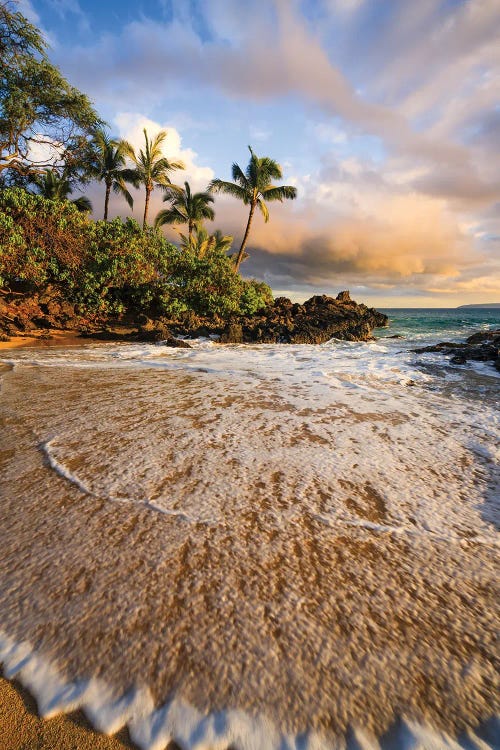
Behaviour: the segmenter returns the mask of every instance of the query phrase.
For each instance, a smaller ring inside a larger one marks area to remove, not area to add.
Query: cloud
[[[166,23],[146,18],[130,23],[115,35],[105,34],[94,45],[74,48],[64,64],[76,81],[99,97],[123,107],[123,101],[132,99],[145,110],[188,86],[216,89],[224,95],[238,100],[275,101],[276,97],[298,96],[344,122],[343,133],[362,132],[378,136],[392,153],[426,165],[428,170],[441,178],[439,187],[430,176],[430,191],[440,195],[448,187],[452,196],[456,172],[469,175],[488,195],[498,182],[497,171],[483,177],[478,171],[471,148],[448,136],[471,112],[468,100],[479,77],[498,55],[494,42],[500,31],[498,13],[495,19],[494,2],[466,3],[443,15],[437,15],[435,3],[428,1],[393,11],[392,21],[376,40],[375,65],[380,67],[369,96],[361,96],[339,66],[333,63],[319,34],[306,23],[292,2],[255,0],[251,7],[220,0],[198,3],[196,17],[183,2],[174,4],[173,17]],[[493,78],[490,86],[475,94],[481,113],[493,104],[498,86]],[[448,94],[451,88],[465,80],[459,103]],[[431,129],[413,125],[413,120],[424,115],[431,120]],[[336,12],[358,3],[335,3]],[[435,119],[441,113],[441,127]],[[157,82],[161,70],[161,87]]]
[[[248,246],[249,258],[242,267],[243,275],[264,278],[274,290],[287,290],[303,297],[319,289],[332,292],[341,288],[363,287],[363,296],[374,290],[388,294],[427,296],[427,304],[443,290],[444,295],[451,296],[461,290],[462,295],[491,295],[499,278],[500,262],[488,256],[483,240],[477,245],[475,235],[487,226],[492,230],[494,218],[485,215],[482,225],[461,223],[445,200],[420,194],[395,186],[381,174],[376,174],[370,183],[371,165],[360,160],[349,160],[344,163],[326,165],[320,172],[298,180],[301,201],[270,204],[270,220],[267,225],[257,213],[253,223]],[[247,216],[247,209],[231,198],[218,198],[215,206],[217,213],[216,223],[235,236],[236,247],[241,240]],[[488,264],[491,271],[490,283],[485,282],[484,269]],[[285,182],[295,182],[294,178],[287,178]]]
[[[81,31],[86,32],[90,30],[90,23],[87,14],[82,9],[78,0],[47,0],[48,3],[53,9],[62,19],[66,19],[67,15],[72,15],[78,17],[79,27]]]
[[[468,241],[444,210],[439,202],[413,196],[395,196],[384,202],[377,215],[367,215],[357,211],[339,216],[327,227],[322,223],[319,211],[305,210],[299,215],[289,215],[284,206],[277,211],[272,207],[272,216],[268,225],[256,220],[249,245],[266,254],[270,272],[273,266],[272,256],[276,256],[276,265],[282,269],[285,265],[296,282],[302,279],[311,284],[331,281],[336,274],[341,273],[355,279],[357,283],[376,280],[387,282],[404,279],[409,283],[415,283],[417,276],[458,276],[460,265],[472,257]]]
[[[237,119],[240,128],[249,101],[253,107],[247,130],[253,139],[263,141],[269,154],[278,142],[272,126],[273,108],[287,107],[286,128],[295,129],[299,111],[307,125],[297,131],[297,151],[286,153],[288,175],[284,180],[299,187],[299,199],[292,204],[271,206],[271,224],[264,226],[259,216],[251,233],[251,257],[243,271],[263,275],[285,288],[302,284],[324,286],[341,277],[346,283],[417,291],[460,288],[467,295],[475,287],[489,290],[480,267],[495,253],[495,218],[500,200],[499,98],[500,24],[497,0],[379,4],[376,0],[319,0],[314,5],[292,0],[256,0],[249,4],[220,0],[199,0],[195,5],[178,0],[167,3],[162,19],[143,16],[88,44],[60,50],[60,62],[71,79],[94,97],[122,112],[115,121],[120,134],[140,145],[143,126],[159,129],[162,118],[126,113],[128,106],[146,114],[183,109],[191,123],[221,123],[207,132],[220,143]],[[180,129],[169,128],[168,156],[184,159],[188,170],[175,176],[178,182],[188,178],[195,189],[203,189],[214,174],[211,167],[201,164],[198,155],[180,142]],[[245,207],[218,196],[216,225],[240,238],[246,217]],[[160,193],[154,193],[152,213],[160,208]],[[499,273],[497,264],[490,264],[491,273]]]

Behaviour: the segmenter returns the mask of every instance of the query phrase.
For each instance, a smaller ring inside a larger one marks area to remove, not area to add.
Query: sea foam
[[[331,621],[320,619],[328,601],[323,598],[313,619],[302,603],[318,604],[312,595],[320,584],[326,592],[332,572],[327,556],[336,543],[355,572],[359,553],[359,587],[369,581],[373,598],[383,575],[376,559],[371,569],[357,549],[372,552],[373,540],[388,538],[374,550],[382,556],[395,539],[404,541],[400,573],[405,572],[416,589],[398,591],[392,579],[384,584],[409,608],[437,579],[443,587],[461,560],[495,547],[498,520],[498,476],[495,469],[499,420],[489,374],[472,382],[433,357],[425,361],[401,347],[401,342],[369,344],[332,343],[321,346],[222,346],[203,340],[187,351],[151,345],[88,345],[80,349],[20,350],[9,354],[2,396],[7,423],[30,467],[37,470],[37,456],[45,461],[47,495],[40,494],[27,523],[36,525],[37,513],[52,513],[58,528],[66,519],[75,525],[85,509],[112,506],[114,512],[102,511],[118,528],[146,515],[158,519],[158,538],[149,536],[131,552],[139,556],[154,540],[157,565],[164,565],[161,554],[171,534],[173,543],[193,554],[199,537],[209,550],[229,549],[220,577],[229,581],[234,562],[241,562],[244,572],[239,595],[244,601],[245,579],[258,574],[281,540],[284,550],[301,562],[305,550],[320,568],[302,569],[306,588],[291,602],[278,598],[283,582],[269,579],[277,591],[263,590],[262,600],[246,602],[258,629],[275,617],[279,629],[289,625],[281,609],[292,608],[304,645],[301,659],[311,658],[307,647],[330,637]],[[201,711],[180,696],[155,703],[147,681],[127,689],[106,677],[113,664],[103,664],[103,679],[79,671],[66,678],[56,659],[32,648],[30,637],[17,640],[4,635],[0,642],[0,656],[6,676],[19,678],[36,697],[41,713],[47,716],[81,707],[95,726],[110,733],[126,724],[139,747],[160,750],[173,739],[183,748],[355,749],[376,750],[496,747],[499,723],[482,722],[457,738],[408,717],[398,718],[378,740],[361,721],[343,737],[306,729],[291,733],[261,705],[253,714],[229,702],[222,711]],[[202,576],[218,572],[195,568],[189,583],[201,596],[190,605],[203,601]],[[165,568],[166,590],[182,585],[182,565],[173,580]],[[465,603],[473,599],[476,571],[466,580]],[[239,622],[228,602],[222,595],[216,606]],[[19,628],[11,609],[8,633]],[[434,554],[445,570],[433,567]],[[66,617],[63,604],[54,617]],[[118,547],[116,565],[119,569],[122,552]],[[143,523],[150,536],[156,527]],[[19,480],[12,467],[12,487]],[[29,391],[37,393],[27,404]],[[29,620],[21,625],[29,633]],[[30,492],[41,492],[35,483]]]

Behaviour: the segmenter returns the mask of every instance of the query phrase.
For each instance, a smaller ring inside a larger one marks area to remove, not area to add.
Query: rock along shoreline
[[[333,338],[349,341],[367,341],[373,339],[373,328],[388,326],[388,316],[353,300],[348,291],[340,292],[336,298],[316,294],[301,305],[283,297],[276,298],[272,304],[252,316],[234,316],[226,320],[202,318],[192,313],[185,314],[174,320],[164,317],[149,317],[142,312],[104,320],[91,319],[79,313],[78,306],[62,299],[57,289],[50,289],[40,295],[25,296],[15,292],[1,291],[0,296],[0,340],[8,341],[12,338],[23,337],[51,338],[51,330],[73,331],[79,337],[114,341],[160,342],[170,346],[189,347],[189,343],[183,339],[211,336],[223,343],[246,343],[321,344]]]
[[[467,338],[465,343],[443,342],[430,346],[413,349],[412,351],[416,353],[440,353],[444,355],[452,355],[449,362],[454,365],[465,365],[468,361],[485,362],[491,362],[496,369],[500,372],[500,329],[489,331],[480,331],[476,332]]]

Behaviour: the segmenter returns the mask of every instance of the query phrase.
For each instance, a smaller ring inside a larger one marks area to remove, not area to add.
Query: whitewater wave
[[[0,659],[5,677],[19,680],[35,697],[40,715],[47,718],[81,709],[97,730],[112,735],[127,725],[132,741],[143,750],[164,750],[172,740],[184,750],[227,750],[231,748],[238,750],[415,750],[494,750],[500,737],[500,716],[493,717],[473,728],[468,728],[457,738],[411,719],[398,718],[382,737],[377,738],[362,728],[351,728],[346,736],[340,738],[307,731],[295,736],[281,732],[267,717],[253,718],[241,711],[229,709],[206,715],[181,700],[174,699],[157,708],[148,688],[132,688],[119,696],[101,679],[96,678],[68,681],[63,678],[56,667],[39,654],[26,642],[17,643],[0,630]]]

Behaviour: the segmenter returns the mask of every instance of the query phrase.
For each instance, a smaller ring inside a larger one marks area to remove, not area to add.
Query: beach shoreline
[[[235,713],[244,718],[248,741],[259,731],[258,717],[269,717],[269,749],[309,733],[343,738],[352,726],[369,736],[428,731],[454,737],[487,724],[498,707],[493,666],[496,607],[493,586],[497,552],[493,529],[495,489],[485,433],[486,415],[478,426],[471,410],[426,387],[431,376],[406,364],[397,344],[331,344],[325,347],[223,347],[199,341],[190,351],[77,340],[73,349],[64,337],[40,342],[36,352],[18,350],[5,358],[0,402],[5,426],[0,435],[0,491],[5,520],[0,537],[6,565],[1,577],[6,674],[19,676],[8,645],[32,644],[34,660],[23,683],[29,687],[38,660],[59,670],[65,689],[33,687],[42,708],[59,694],[72,696],[75,682],[98,679],[98,689],[75,704],[105,712],[107,688],[120,697],[134,684],[151,691],[145,732],[156,727],[188,749],[191,745],[177,719],[167,725],[165,704],[173,697],[183,701],[199,737],[220,717],[230,726]],[[482,391],[482,415],[488,408]],[[378,366],[367,370],[370,356]]]
[[[59,346],[63,345],[67,346],[82,345],[87,339],[80,336],[78,330],[62,329],[53,329],[48,336],[46,330],[38,330],[25,334],[10,337],[8,341],[0,341],[0,352],[6,351],[23,347],[42,347]]]

